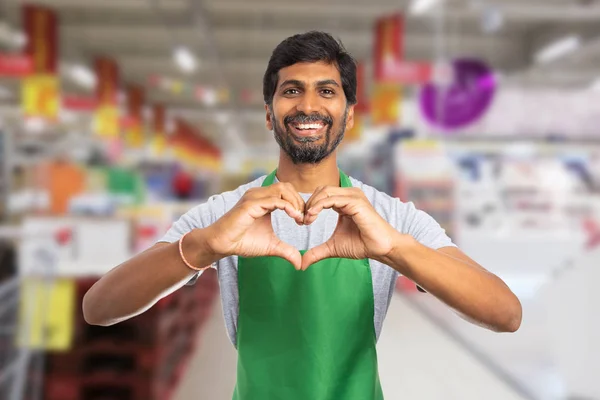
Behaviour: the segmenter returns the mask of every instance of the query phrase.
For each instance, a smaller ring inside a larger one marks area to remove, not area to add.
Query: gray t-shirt
[[[446,234],[444,229],[429,215],[421,210],[416,209],[412,202],[405,203],[351,177],[352,186],[362,190],[376,211],[389,223],[400,232],[409,234],[422,244],[433,249],[455,245]],[[159,242],[176,242],[185,233],[195,228],[204,228],[214,223],[237,203],[248,189],[261,186],[266,176],[263,176],[232,191],[212,196],[204,203],[193,208],[176,221]],[[330,238],[337,224],[338,215],[335,211],[327,209],[322,211],[314,223],[308,226],[298,226],[284,211],[278,210],[272,213],[272,223],[274,231],[281,240],[301,250],[312,248],[324,242]],[[230,340],[235,347],[239,307],[237,264],[237,255],[220,259],[213,267],[217,269],[222,301],[224,318]],[[374,260],[370,260],[373,284],[374,300],[374,325],[377,338],[379,337],[399,273],[390,267]],[[312,194],[299,193],[306,202]]]

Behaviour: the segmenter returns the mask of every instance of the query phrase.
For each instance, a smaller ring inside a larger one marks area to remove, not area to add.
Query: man
[[[231,192],[215,195],[183,216],[154,247],[113,269],[86,293],[83,306],[87,322],[107,326],[142,313],[164,296],[198,276],[205,267],[213,265],[218,270],[225,319],[230,339],[239,351],[235,400],[268,399],[378,400],[383,398],[377,371],[376,343],[398,277],[401,273],[472,322],[499,332],[515,332],[521,323],[521,304],[506,285],[458,249],[429,215],[352,178],[338,170],[335,151],[346,130],[352,127],[356,94],[356,63],[337,41],[325,33],[311,32],[287,38],[274,50],[263,79],[266,121],[281,149],[278,169]]]

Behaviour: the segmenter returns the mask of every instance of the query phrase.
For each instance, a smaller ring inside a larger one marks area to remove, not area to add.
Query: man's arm
[[[446,247],[436,250],[426,247],[408,235],[400,235],[396,239],[397,246],[381,261],[398,271],[461,315],[464,319],[497,332],[514,332],[520,327],[522,316],[522,308],[519,300],[502,280],[482,267],[456,247]]]
[[[181,287],[194,275],[195,271],[186,266],[181,259],[179,252],[178,242],[173,243],[159,243],[118,266],[109,272],[93,285],[91,289],[85,294],[83,301],[83,312],[85,320],[90,324],[106,326],[114,324],[138,315],[152,307],[157,301]],[[205,230],[201,229],[194,229],[186,237],[183,243],[183,250],[189,262],[196,266],[208,266],[217,261],[216,256],[209,251],[206,245]]]

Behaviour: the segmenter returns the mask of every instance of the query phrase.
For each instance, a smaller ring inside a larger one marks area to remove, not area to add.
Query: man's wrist
[[[209,239],[210,235],[206,228],[199,228],[191,230],[182,244],[182,249],[185,256],[188,261],[199,268],[209,267],[215,262],[222,258],[222,257],[215,253],[210,246]]]
[[[393,240],[393,247],[385,256],[380,257],[379,261],[393,268],[402,273],[408,267],[411,256],[418,248],[419,243],[410,235],[397,232]]]

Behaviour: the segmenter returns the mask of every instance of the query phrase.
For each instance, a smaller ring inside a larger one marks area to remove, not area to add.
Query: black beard
[[[280,125],[274,115],[272,109],[270,109],[271,117],[273,124],[274,135],[278,144],[286,153],[290,158],[294,164],[317,164],[334,152],[344,137],[348,109],[346,108],[339,130],[332,140],[331,132],[333,123],[330,117],[315,115],[308,116],[302,113],[284,118],[285,131]],[[294,135],[289,126],[293,122],[303,123],[320,122],[324,122],[328,126],[325,134],[325,138],[322,144],[314,144],[314,142],[320,138],[310,137],[299,137]]]

